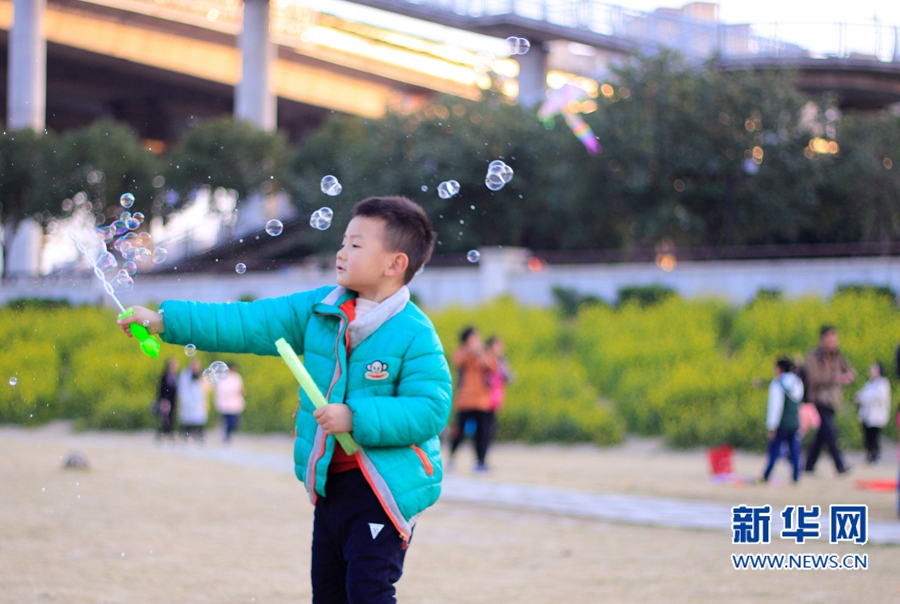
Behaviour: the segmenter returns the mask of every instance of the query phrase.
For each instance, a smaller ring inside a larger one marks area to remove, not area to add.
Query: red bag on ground
[[[712,475],[733,474],[732,465],[733,449],[727,444],[708,450],[708,457]]]

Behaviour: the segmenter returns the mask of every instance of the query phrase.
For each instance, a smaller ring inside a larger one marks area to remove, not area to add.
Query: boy
[[[794,483],[798,483],[800,471],[799,406],[803,399],[804,391],[802,381],[794,372],[793,364],[787,359],[782,358],[777,361],[774,368],[774,378],[770,385],[766,425],[768,432],[768,462],[762,478],[763,483],[768,481],[775,464],[780,455],[782,444],[787,443],[790,452]]]
[[[392,603],[416,516],[438,499],[442,474],[438,434],[447,423],[451,401],[451,379],[440,341],[430,321],[409,299],[408,283],[430,257],[436,236],[423,209],[405,197],[373,197],[357,203],[336,258],[337,286],[248,303],[212,304],[178,301],[164,301],[158,313],[139,307],[121,325],[139,320],[169,343],[194,344],[200,350],[277,355],[274,342],[283,336],[301,356],[314,379],[331,404],[317,410],[301,391],[294,451],[296,476],[304,483],[315,507],[311,571],[314,603]],[[336,442],[334,434],[350,432],[359,445],[359,452],[349,457]]]

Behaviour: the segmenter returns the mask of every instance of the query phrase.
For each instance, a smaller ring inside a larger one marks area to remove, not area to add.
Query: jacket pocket
[[[410,448],[416,453],[420,460],[422,464],[427,475],[430,476],[434,474],[434,468],[432,463],[428,458],[426,453],[422,449],[416,445],[410,445]]]

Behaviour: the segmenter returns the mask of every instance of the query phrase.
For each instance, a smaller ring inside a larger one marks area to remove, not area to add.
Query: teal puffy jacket
[[[408,541],[417,514],[437,501],[442,478],[439,433],[448,421],[451,405],[451,378],[441,344],[430,320],[410,300],[406,286],[351,324],[343,306],[357,294],[338,286],[252,302],[210,304],[184,301],[165,301],[161,306],[165,327],[162,340],[175,344],[194,344],[199,350],[264,355],[278,355],[274,342],[283,337],[303,359],[305,366],[330,403],[346,403],[353,412],[353,436],[359,445],[360,467],[401,536]],[[324,434],[313,417],[314,406],[301,390],[294,453],[296,475],[305,485],[314,504],[317,495],[325,496],[329,465],[337,440]],[[282,379],[292,379],[286,367]]]

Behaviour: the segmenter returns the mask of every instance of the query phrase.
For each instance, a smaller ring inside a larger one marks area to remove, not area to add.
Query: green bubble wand
[[[283,337],[275,342],[276,348],[293,374],[316,408],[320,408],[329,404],[291,346]],[[334,435],[347,455],[352,455],[358,451],[358,445],[349,433],[339,433]]]
[[[103,284],[104,289],[112,298],[115,303],[121,311],[118,319],[122,319],[132,315],[134,312],[133,308],[125,309],[115,294],[112,284],[107,280],[103,270],[97,265],[97,259],[92,257],[87,251],[83,243],[70,230],[69,235],[79,252],[86,258],[93,269],[94,274],[100,279]],[[130,331],[140,342],[141,350],[147,355],[153,358],[158,358],[161,347],[160,343],[157,339],[150,335],[146,327],[137,323],[132,323],[128,326]]]

